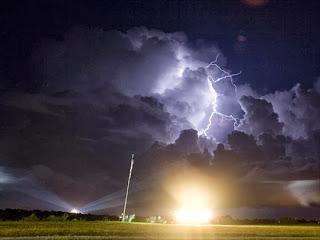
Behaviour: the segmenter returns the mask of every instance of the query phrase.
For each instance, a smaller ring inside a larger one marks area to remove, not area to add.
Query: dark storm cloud
[[[121,174],[131,152],[141,151],[151,144],[156,139],[167,138],[170,120],[169,114],[163,111],[162,106],[156,99],[137,96],[129,99],[121,96],[117,104],[106,106],[94,102],[100,96],[89,96],[74,94],[71,91],[52,95],[32,94],[14,94],[11,98],[7,97],[0,109],[2,113],[0,146],[1,152],[1,165],[28,169],[32,169],[32,174],[37,181],[44,182],[48,190],[56,193],[74,203],[84,203],[91,200],[93,196],[105,195],[105,190],[114,191],[119,187],[119,183],[124,175]],[[87,197],[82,197],[84,189],[88,193]],[[100,182],[100,186],[104,185],[102,189],[94,187]]]
[[[278,115],[274,112],[272,104],[262,99],[257,99],[253,97],[249,96],[244,96],[240,98],[240,102],[245,112],[245,116],[241,123],[239,129],[257,136],[263,133],[267,133],[274,134],[281,133],[283,127],[283,123],[279,122]]]
[[[183,132],[174,144],[166,145],[156,144],[138,158],[143,162],[137,162],[136,174],[149,175],[145,173],[162,171],[162,173],[166,173],[163,178],[158,180],[156,186],[150,186],[150,191],[156,192],[157,197],[151,199],[156,206],[163,206],[169,203],[174,204],[176,191],[172,190],[179,182],[185,184],[198,183],[201,178],[202,186],[207,187],[213,192],[213,196],[219,196],[211,206],[219,208],[230,208],[247,206],[260,208],[265,207],[292,207],[307,206],[300,198],[304,197],[306,203],[316,207],[319,203],[317,187],[320,181],[317,180],[319,165],[315,165],[311,168],[296,165],[289,157],[285,155],[284,146],[285,142],[281,136],[262,135],[257,143],[253,136],[242,132],[234,132],[229,137],[229,149],[220,143],[212,156],[208,151],[199,151],[200,140],[194,133],[192,129]],[[312,178],[312,187],[307,184],[292,184],[306,178]],[[136,200],[144,202],[144,193]],[[292,189],[292,186],[300,185]],[[179,147],[183,145],[183,150]]]
[[[217,148],[214,153],[214,160],[223,167],[226,164],[236,162],[239,166],[244,167],[242,174],[249,176],[268,179],[273,175],[279,179],[299,179],[304,178],[309,175],[309,178],[317,178],[319,171],[319,155],[313,151],[309,150],[319,147],[319,143],[315,140],[310,141],[311,146],[307,147],[307,144],[304,145],[309,151],[299,156],[298,153],[289,151],[292,146],[302,144],[301,140],[296,140],[280,135],[275,136],[265,133],[256,138],[252,135],[247,134],[239,131],[235,131],[228,136],[228,148],[221,144]],[[300,149],[295,146],[294,149]],[[236,166],[232,170],[236,170]]]
[[[164,110],[172,115],[171,133],[166,140],[173,141],[182,129],[192,127],[199,130],[205,126],[211,108],[210,95],[206,78],[207,74],[203,68],[211,58],[215,57],[219,52],[215,46],[204,43],[199,43],[193,48],[189,47],[188,41],[185,35],[181,33],[166,33],[156,30],[149,30],[145,28],[133,28],[126,32],[114,31],[104,31],[99,29],[76,28],[65,36],[63,41],[44,41],[33,55],[30,64],[34,74],[34,86],[38,86],[38,91],[49,93],[54,93],[64,91],[73,91],[87,95],[93,91],[104,91],[104,95],[98,100],[100,104],[117,104],[119,100],[113,95],[122,95],[128,98],[138,95],[145,96],[153,96],[159,99],[164,105]],[[223,65],[224,59],[222,55],[219,61]]]
[[[315,84],[314,88],[306,90],[301,87],[300,84],[295,85],[292,89],[285,91],[277,91],[273,94],[269,94],[263,97],[272,104],[275,111],[278,115],[280,121],[284,123],[283,129],[283,133],[296,139],[299,138],[309,138],[312,134],[312,132],[320,129],[320,123],[319,119],[320,115],[320,108],[319,104],[320,100],[320,95],[317,89],[318,80]]]
[[[69,89],[82,91],[86,92],[106,85],[126,95],[133,96],[137,94],[145,95],[156,91],[160,84],[165,74],[172,72],[176,67],[178,63],[175,54],[176,36],[156,31],[150,31],[143,28],[139,29],[132,29],[128,33],[124,33],[117,31],[104,31],[100,29],[76,28],[66,35],[63,41],[54,41],[44,42],[37,52],[33,56],[32,66],[39,82],[41,86],[49,91],[59,91]]]
[[[311,154],[308,154],[309,161],[305,159],[297,161],[296,157],[287,152],[285,149],[296,141],[280,135],[274,136],[267,134],[260,135],[258,141],[251,135],[241,132],[236,131],[229,135],[228,141],[229,149],[220,143],[215,151],[212,161],[212,168],[213,176],[224,179],[231,190],[241,188],[241,192],[238,193],[238,199],[232,202],[243,206],[247,205],[256,206],[299,206],[304,205],[297,195],[301,196],[304,191],[306,194],[306,199],[316,199],[313,204],[319,204],[318,191],[317,187],[311,187],[301,184],[295,191],[288,190],[287,187],[292,185],[293,180],[298,182],[302,179],[314,179],[315,185],[313,186],[318,186],[318,182],[320,166],[318,158],[311,160]]]
[[[311,178],[319,178],[319,164],[320,160],[319,147],[319,118],[320,110],[319,108],[320,96],[316,89],[317,81],[314,88],[305,90],[298,84],[291,89],[286,91],[279,91],[256,98],[258,96],[250,97],[244,96],[240,98],[241,105],[246,113],[241,121],[241,124],[238,129],[254,136],[259,147],[263,154],[259,159],[267,159],[272,167],[272,163],[276,169],[285,172],[301,172],[296,177],[306,178],[309,172]],[[282,167],[276,167],[279,163],[284,164]],[[284,165],[291,166],[285,171]]]

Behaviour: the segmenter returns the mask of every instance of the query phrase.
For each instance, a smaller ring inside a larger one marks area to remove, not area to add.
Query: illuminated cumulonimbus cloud
[[[144,63],[143,70],[139,73],[144,77],[150,77],[149,85],[140,85],[139,82],[132,82],[134,87],[123,84],[117,87],[128,94],[133,94],[131,89],[135,89],[135,94],[146,94],[153,95],[161,100],[164,105],[165,110],[174,116],[179,116],[181,122],[181,118],[186,120],[189,126],[178,126],[178,132],[185,127],[191,127],[198,130],[199,134],[208,137],[213,137],[210,129],[215,117],[220,117],[222,121],[226,120],[231,122],[235,127],[238,123],[237,116],[240,110],[240,106],[235,102],[236,88],[233,78],[241,73],[231,74],[223,68],[220,64],[225,65],[225,59],[217,48],[213,45],[203,46],[193,49],[188,46],[188,40],[184,34],[180,33],[167,34],[159,31],[143,29],[137,29],[129,30],[126,36],[134,47],[134,51],[138,53],[139,55],[154,44],[160,42],[160,47],[155,45],[152,47],[159,47],[159,54],[157,50],[146,57],[151,63],[155,59],[159,60],[158,65],[151,65],[151,69]],[[136,73],[140,67],[132,66],[128,62],[126,72]],[[218,102],[223,96],[226,103],[225,106]],[[154,66],[157,70],[150,73]],[[172,140],[176,138],[177,134],[170,139]],[[210,60],[215,57],[215,61]],[[170,59],[167,58],[171,55]]]
[[[135,49],[139,54],[151,45],[148,41],[160,43],[161,47],[154,45],[152,47],[158,47],[159,54],[152,52],[151,56],[159,59],[156,68],[163,70],[159,72],[151,72],[148,94],[157,97],[164,105],[165,110],[174,116],[178,116],[179,121],[184,118],[190,126],[198,131],[200,135],[224,141],[226,136],[233,130],[240,130],[258,137],[261,133],[283,134],[295,139],[309,137],[311,133],[320,127],[319,122],[320,112],[317,103],[319,99],[319,84],[320,80],[316,81],[313,89],[305,90],[298,84],[288,91],[278,91],[264,95],[259,95],[249,86],[236,83],[242,72],[233,73],[225,69],[226,60],[221,52],[213,45],[208,44],[192,45],[185,35],[181,33],[170,34],[157,31],[138,28],[128,31],[127,36],[129,40],[137,45]],[[138,94],[145,94],[145,87],[138,82],[134,82]],[[309,114],[305,112],[303,105],[308,105],[310,109]],[[149,74],[147,65],[141,75]],[[187,125],[178,124],[178,132]],[[260,108],[261,112],[266,111],[264,116],[259,116],[258,109]]]
[[[235,118],[241,117],[241,108],[236,99],[236,86],[232,78],[240,74],[231,74],[222,67],[227,63],[222,53],[212,44],[198,43],[194,47],[183,33],[165,33],[161,31],[142,28],[133,28],[124,33],[115,31],[106,32],[98,29],[92,30],[78,27],[65,36],[65,40],[50,47],[44,43],[33,56],[35,63],[45,64],[45,74],[36,69],[39,78],[46,74],[46,82],[43,87],[52,92],[69,90],[86,93],[99,88],[107,89],[104,101],[108,104],[113,104],[118,100],[109,96],[116,92],[129,97],[133,97],[137,95],[154,97],[163,104],[164,110],[171,115],[170,122],[166,130],[168,134],[159,138],[157,132],[151,132],[154,137],[167,142],[174,141],[182,130],[188,128],[194,128],[201,134],[210,138],[230,132],[235,124]],[[208,126],[209,122],[220,125],[215,129]],[[95,43],[90,45],[90,51],[85,50],[93,38]],[[143,131],[150,133],[150,128],[143,127]],[[41,60],[45,56],[46,62]]]
[[[164,104],[166,110],[173,115],[181,117],[187,120],[194,129],[198,130],[199,135],[207,137],[211,137],[209,131],[216,116],[223,121],[231,121],[234,130],[239,123],[238,115],[241,110],[240,106],[236,100],[237,87],[232,78],[241,74],[241,72],[231,74],[220,66],[219,62],[221,57],[222,65],[225,60],[219,51],[213,46],[208,47],[202,51],[206,51],[208,56],[202,56],[198,59],[198,51],[186,48],[184,42],[180,42],[174,39],[174,50],[176,59],[178,62],[175,69],[166,74],[161,78],[159,83],[152,93],[159,97]],[[215,61],[207,62],[210,53],[211,57],[215,57]],[[225,106],[217,101],[221,98],[226,101]]]
[[[117,108],[107,116],[103,116],[111,126],[109,132],[129,135],[140,134],[151,135],[153,139],[165,142],[173,142],[178,136],[181,130],[189,128],[196,129],[200,134],[223,142],[235,128],[250,134],[256,135],[261,134],[260,130],[256,131],[255,126],[264,125],[256,122],[263,120],[261,116],[251,116],[256,106],[265,105],[263,101],[270,103],[272,107],[267,109],[271,118],[281,121],[284,125],[279,132],[279,126],[271,131],[285,134],[294,138],[305,137],[319,127],[317,106],[310,104],[316,111],[311,111],[314,116],[308,116],[302,111],[301,106],[306,103],[316,103],[314,92],[303,92],[298,84],[293,90],[272,93],[262,96],[258,94],[248,86],[236,84],[241,72],[234,73],[225,69],[226,60],[222,53],[212,44],[201,41],[195,42],[191,40],[183,33],[166,33],[162,31],[142,27],[130,29],[124,32],[116,31],[105,31],[101,29],[91,29],[78,27],[67,33],[62,41],[44,41],[40,47],[32,54],[33,78],[40,87],[42,93],[46,96],[24,96],[24,100],[29,99],[29,106],[21,105],[21,95],[18,100],[14,96],[4,102],[9,106],[28,108],[33,111],[60,116],[65,113],[47,109],[47,105],[36,103],[45,99],[52,105],[64,106],[69,107],[73,104],[92,104],[96,108]],[[116,119],[111,115],[122,111],[123,105],[128,105],[137,114],[143,115],[129,121],[126,126],[120,124],[123,119]],[[81,99],[74,98],[72,104],[66,99],[50,98],[46,95],[70,91],[75,92],[80,95]],[[146,96],[154,98],[147,108],[144,100],[143,109],[148,114],[142,114],[141,104],[134,96]],[[300,131],[294,129],[302,123],[303,127]],[[250,96],[255,99],[242,99],[243,96]],[[135,124],[135,130],[129,127]],[[246,116],[253,117],[247,121]],[[296,103],[291,102],[292,97]]]

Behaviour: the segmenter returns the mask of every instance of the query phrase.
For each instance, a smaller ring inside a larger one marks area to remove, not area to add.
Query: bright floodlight
[[[79,214],[80,212],[78,209],[74,208],[70,211],[70,213]]]
[[[183,207],[175,212],[175,216],[178,223],[189,224],[202,224],[209,223],[212,217],[212,213],[211,209],[205,208],[195,208]]]
[[[185,188],[178,193],[178,199],[180,206],[175,212],[175,218],[178,223],[189,224],[204,224],[209,223],[213,216],[213,212],[207,205],[211,205],[209,199],[208,192],[203,189],[199,186],[188,186],[188,188]]]

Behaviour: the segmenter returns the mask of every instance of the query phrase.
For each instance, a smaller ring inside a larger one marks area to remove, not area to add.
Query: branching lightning
[[[234,123],[234,128],[236,128],[239,123],[239,119],[235,118],[231,113],[231,115],[227,115],[222,113],[217,110],[217,99],[219,95],[214,88],[213,85],[214,84],[226,79],[230,79],[231,84],[232,84],[235,89],[235,91],[237,91],[237,87],[233,81],[233,77],[241,74],[241,71],[237,73],[233,74],[230,74],[219,66],[217,63],[219,57],[219,53],[216,57],[215,61],[211,62],[205,67],[207,71],[207,75],[208,75],[207,79],[209,91],[212,97],[212,111],[209,117],[207,126],[203,129],[200,131],[200,135],[202,135],[207,136],[207,132],[210,128],[212,124],[212,119],[214,115],[217,115],[229,120],[232,120]],[[211,74],[208,70],[211,66],[216,68],[223,73],[223,76],[216,79],[213,78]]]

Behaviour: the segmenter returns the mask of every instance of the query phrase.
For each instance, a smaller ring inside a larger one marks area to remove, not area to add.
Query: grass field
[[[93,239],[118,239],[127,240],[131,239],[142,240],[150,239],[153,240],[162,239],[179,240],[177,239],[214,240],[249,239],[262,240],[279,239],[283,240],[296,239],[320,239],[320,226],[280,226],[258,225],[219,225],[197,226],[173,225],[147,224],[124,224],[116,222],[49,222],[42,221],[32,222],[22,222],[0,222],[0,239]]]

